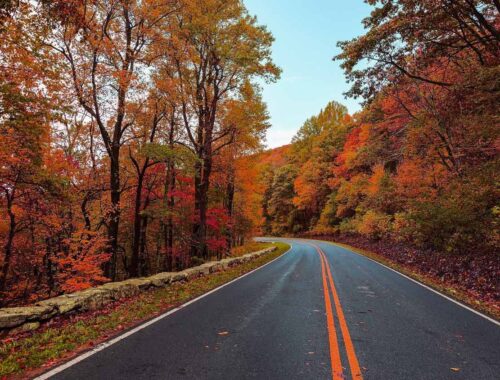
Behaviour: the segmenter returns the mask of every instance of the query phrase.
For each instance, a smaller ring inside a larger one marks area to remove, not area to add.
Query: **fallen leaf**
[[[230,333],[227,331],[222,331],[217,334],[223,336],[225,335],[227,335]]]
[[[461,371],[460,370],[460,368],[456,367],[451,367],[450,369],[455,372]]]

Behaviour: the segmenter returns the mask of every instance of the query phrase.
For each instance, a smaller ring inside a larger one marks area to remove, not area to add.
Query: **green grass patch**
[[[168,287],[149,291],[127,300],[110,306],[97,312],[74,316],[54,327],[44,326],[30,335],[16,340],[4,340],[0,347],[0,378],[20,376],[24,373],[32,371],[43,366],[48,367],[70,356],[76,351],[81,351],[110,338],[123,331],[189,300],[201,295],[273,260],[288,250],[290,246],[284,243],[270,243],[266,246],[276,246],[277,250],[251,261],[205,277],[201,277],[184,283],[175,283]]]

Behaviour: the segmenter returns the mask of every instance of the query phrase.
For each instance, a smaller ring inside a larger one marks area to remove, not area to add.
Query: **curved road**
[[[500,328],[498,324],[483,317],[362,256],[343,248],[319,241],[280,239],[293,245],[289,252],[262,268],[222,288],[67,368],[48,373],[56,379],[343,379],[500,379]]]

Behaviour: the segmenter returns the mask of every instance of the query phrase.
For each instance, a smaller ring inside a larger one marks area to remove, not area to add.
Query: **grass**
[[[500,320],[500,309],[495,305],[480,301],[475,297],[462,290],[452,286],[435,278],[436,277],[427,276],[421,273],[399,264],[379,254],[351,246],[346,244],[322,240],[320,241],[345,248],[359,254],[385,265],[438,291],[452,298],[469,306],[474,309],[487,315],[498,321]]]
[[[231,256],[234,257],[241,256],[245,254],[258,251],[273,246],[273,243],[266,242],[250,241],[245,244],[241,246],[237,247],[234,247],[231,251]]]
[[[0,346],[0,379],[17,378],[34,375],[97,344],[107,340],[123,331],[205,293],[271,261],[286,252],[290,246],[283,243],[270,243],[265,246],[276,246],[277,250],[251,261],[205,277],[201,277],[184,283],[176,283],[166,288],[149,291],[122,302],[109,305],[106,309],[90,313],[75,314],[71,319],[66,318],[56,322],[54,326],[47,325],[27,335],[14,339],[5,339]]]

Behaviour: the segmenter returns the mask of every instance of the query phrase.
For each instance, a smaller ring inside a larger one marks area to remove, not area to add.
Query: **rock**
[[[209,263],[205,263],[197,267],[202,275],[207,275],[214,272],[213,268],[215,263],[213,262],[207,262]]]
[[[184,271],[180,271],[182,272],[174,272],[173,276],[172,277],[171,282],[175,282],[182,281],[186,280],[188,277],[186,272]]]
[[[157,274],[150,277],[149,278],[151,281],[152,286],[160,287],[164,287],[169,284],[172,280],[174,273],[168,272],[163,272]]]
[[[76,310],[96,310],[111,302],[117,297],[115,289],[97,287],[99,288],[91,288],[81,291],[59,297],[58,298],[56,307],[58,308],[60,313],[63,314]],[[41,302],[53,303],[55,299],[51,299]]]
[[[231,263],[231,259],[226,258],[226,259],[221,260],[219,263],[219,265],[220,265],[222,269],[226,269],[230,267]]]
[[[123,298],[134,296],[140,292],[140,288],[132,284],[123,282],[118,282],[114,283],[109,283],[96,288],[102,290],[109,291],[113,299],[116,300]]]
[[[196,267],[188,268],[184,270],[181,272],[179,273],[185,273],[187,279],[191,279],[196,278],[203,274],[204,274],[204,270],[198,266]],[[207,273],[208,275],[208,271],[207,269]]]
[[[40,327],[40,323],[38,322],[27,322],[29,323],[25,323],[18,327],[13,329],[12,332],[14,334],[22,332],[32,331],[37,329]]]
[[[147,289],[148,288],[152,285],[152,281],[150,279],[146,278],[135,278],[127,280],[120,282],[123,284],[129,284],[135,286],[140,289],[143,290]]]
[[[20,307],[6,308],[0,309],[0,329],[16,327],[28,321],[32,321],[48,319],[56,313],[53,308],[49,306],[38,306],[34,306]]]
[[[213,264],[210,268],[210,273],[214,273],[219,271],[223,269],[223,265],[219,262],[221,261],[217,261],[212,263]]]
[[[17,313],[13,310],[3,309],[1,310],[0,311],[0,328],[9,328],[21,325],[22,324],[27,320],[28,315],[22,312]]]
[[[59,314],[63,314],[82,308],[85,300],[78,296],[82,292],[78,292],[69,294],[56,297],[42,301],[38,302],[37,305],[53,307],[57,310]]]
[[[98,309],[107,304],[113,301],[113,291],[106,289],[91,288],[80,292],[74,293],[75,299],[78,299],[82,303],[81,310],[94,310]]]

